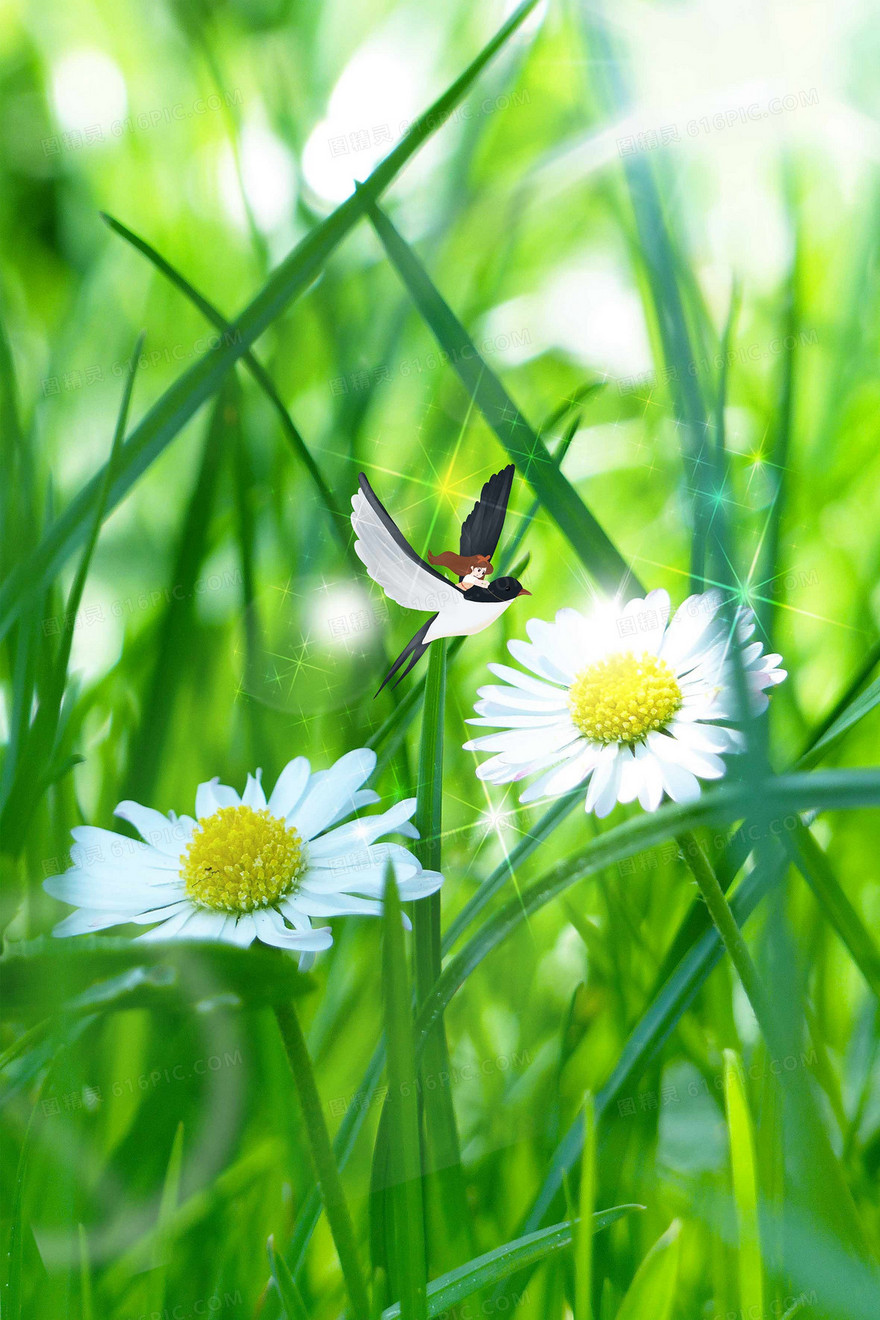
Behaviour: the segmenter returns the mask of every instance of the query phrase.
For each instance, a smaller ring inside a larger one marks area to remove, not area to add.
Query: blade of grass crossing
[[[871,713],[880,703],[880,678],[873,681],[866,689],[844,706],[838,715],[833,718],[821,735],[805,753],[800,762],[803,768],[807,768],[818,762],[848,730]],[[866,678],[880,658],[880,646],[877,646],[869,657],[869,666],[864,674]]]
[[[455,1307],[478,1291],[513,1275],[527,1267],[534,1266],[566,1251],[581,1228],[580,1223],[566,1221],[507,1243],[432,1281],[427,1290],[429,1318],[453,1314]],[[635,1204],[626,1204],[592,1214],[585,1229],[588,1239],[632,1211],[645,1208]],[[384,1310],[381,1320],[399,1320],[401,1312],[398,1304]]]
[[[725,1049],[723,1070],[725,1103],[729,1136],[730,1158],[738,1238],[738,1261],[739,1303],[742,1314],[759,1316],[764,1313],[763,1271],[758,1218],[758,1187],[754,1131],[743,1079],[744,1075],[742,1061],[734,1051]]]
[[[389,1087],[387,1110],[388,1122],[389,1194],[394,1250],[392,1286],[399,1294],[401,1320],[423,1320],[427,1317],[425,1246],[421,1183],[421,1165],[415,1056],[411,1012],[411,995],[407,977],[401,904],[393,870],[389,865],[385,886],[384,911],[383,969],[385,1024]]]
[[[449,357],[470,398],[475,403],[524,478],[528,481],[593,578],[611,594],[628,582],[638,585],[628,566],[599,523],[558,468],[540,436],[536,434],[510,398],[502,384],[480,356],[470,336],[439,293],[412,248],[404,240],[371,197],[365,200],[365,208],[387,255],[429,328]]]
[[[217,390],[226,374],[269,326],[317,278],[330,255],[363,216],[368,201],[379,197],[423,144],[444,124],[482,72],[533,10],[538,0],[524,0],[454,83],[414,122],[396,147],[376,167],[362,186],[294,248],[232,325],[234,331],[178,378],[151,408],[123,446],[104,516],[111,512],[197,410]],[[105,474],[99,473],[83,488],[30,557],[11,574],[0,590],[0,636],[4,635],[30,595],[44,588],[85,532]]]
[[[520,522],[513,538],[504,548],[499,567],[499,573],[505,574],[512,563],[523,540],[541,507],[541,499],[535,499],[527,512]],[[582,415],[578,412],[568,425],[559,445],[552,455],[554,463],[560,468],[580,425]],[[587,394],[603,389],[604,385],[600,383],[588,389]],[[539,434],[544,434],[544,427]]]
[[[426,1032],[476,966],[526,918],[566,891],[569,887],[598,870],[644,850],[672,836],[684,834],[700,824],[742,818],[752,804],[754,794],[761,794],[769,811],[780,812],[803,810],[815,803],[826,809],[846,804],[851,807],[880,804],[880,770],[846,770],[774,777],[745,789],[738,786],[725,786],[688,804],[669,804],[652,815],[641,815],[609,829],[493,913],[443,971],[420,1012],[419,1029]]]
[[[880,951],[840,884],[825,854],[806,827],[799,823],[794,833],[784,835],[783,844],[789,856],[808,884],[874,995],[880,998]]]
[[[284,435],[292,451],[308,472],[320,501],[327,512],[330,524],[346,557],[362,571],[362,566],[353,553],[348,513],[336,498],[283,402],[268,372],[254,354],[247,350],[242,356],[242,363],[263,391],[277,414]],[[207,320],[225,336],[236,336],[236,329],[189,281],[145,240],[109,214],[102,212],[102,217],[109,227],[139,251],[182,293],[200,310]]]

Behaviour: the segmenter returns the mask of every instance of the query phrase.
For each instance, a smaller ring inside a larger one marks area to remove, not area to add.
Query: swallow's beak
[[[518,592],[518,596],[531,596],[532,594],[531,592],[523,588]]]

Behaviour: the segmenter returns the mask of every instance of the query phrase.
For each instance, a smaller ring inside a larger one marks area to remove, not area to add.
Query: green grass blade
[[[168,1271],[173,1249],[175,1234],[175,1221],[179,1203],[183,1149],[184,1125],[179,1121],[173,1139],[160,1198],[156,1224],[151,1243],[150,1256],[150,1271],[147,1284],[148,1304],[151,1310],[160,1313],[164,1308]]]
[[[80,1312],[81,1320],[93,1320],[94,1315],[92,1293],[92,1286],[88,1244],[88,1237],[84,1226],[80,1223],[78,1227],[80,1295]]]
[[[880,998],[880,951],[843,889],[826,855],[805,826],[799,824],[795,832],[784,834],[783,844],[794,864],[806,880],[821,907],[841,939],[874,995]]]
[[[24,1193],[26,1176],[30,1159],[34,1125],[41,1092],[45,1083],[45,1078],[34,1099],[20,1151],[14,1178],[14,1184],[9,1211],[9,1228],[6,1240],[6,1258],[2,1281],[3,1313],[7,1320],[22,1320],[22,1269],[25,1226],[24,1213]]]
[[[75,619],[79,609],[93,554],[97,544],[113,478],[117,468],[130,405],[136,368],[143,342],[142,334],[136,342],[124,386],[109,458],[104,470],[88,535],[67,601],[59,648],[51,666],[49,681],[41,695],[36,716],[25,740],[25,748],[0,816],[0,833],[4,838],[3,851],[17,853],[25,837],[34,811],[51,778],[52,754],[56,740],[67,682]]]
[[[763,1271],[758,1218],[758,1188],[754,1132],[743,1080],[742,1062],[734,1051],[724,1050],[724,1089],[729,1137],[731,1167],[738,1236],[738,1269],[740,1310],[747,1315],[763,1315]]]
[[[218,394],[208,422],[201,461],[186,509],[171,570],[167,604],[158,626],[158,634],[153,648],[154,660],[141,703],[141,721],[133,739],[123,797],[149,803],[151,799],[174,718],[178,689],[185,672],[180,658],[187,653],[187,638],[195,628],[196,584],[208,550],[208,536],[223,459],[234,441],[232,432],[239,406],[239,393],[235,381],[231,378]]]
[[[441,870],[441,860],[444,732],[446,680],[446,639],[440,639],[429,648],[428,669],[423,707],[415,822],[420,834],[418,849],[419,860],[425,869]],[[426,996],[440,972],[440,892],[414,905],[413,938],[416,995],[419,1002]]]
[[[293,1273],[297,1274],[304,1264],[306,1249],[320,1217],[321,1205],[317,1190],[309,1193],[297,1217],[286,1255]],[[351,1105],[347,1109],[333,1143],[334,1157],[340,1170],[346,1165],[368,1112],[366,1106]],[[372,1095],[379,1085],[385,1062],[384,1049],[381,1045],[375,1050],[360,1087],[360,1094]]]
[[[266,1243],[271,1273],[281,1301],[285,1320],[309,1320],[308,1313],[296,1283],[284,1258],[275,1248],[274,1239],[271,1235]]]
[[[448,1047],[441,1017],[426,1042],[421,1067],[425,1149],[426,1198],[431,1216],[429,1263],[461,1257],[461,1248],[467,1240],[468,1210],[461,1171],[461,1160],[451,1087],[436,1084],[437,1078],[451,1075]],[[439,871],[442,867],[442,816],[446,665],[446,639],[439,639],[429,649],[420,746],[415,823],[419,831],[418,856],[424,868]],[[441,972],[441,895],[439,891],[413,905],[413,951],[416,1003],[421,1003],[433,987]]]
[[[476,81],[482,71],[515,32],[535,6],[538,0],[524,0],[454,83],[412,125],[396,147],[381,161],[361,187],[295,247],[233,324],[234,333],[198,361],[169,387],[130,435],[123,447],[106,510],[109,514],[204,402],[216,392],[226,374],[271,324],[317,278],[331,254],[364,215],[369,202],[386,190],[409,160],[445,121]],[[99,472],[79,493],[33,553],[10,576],[0,589],[0,636],[4,635],[30,595],[44,588],[84,534],[105,474]]]
[[[593,1312],[591,1299],[593,1284],[592,1235],[590,1228],[595,1198],[597,1177],[596,1162],[596,1116],[593,1096],[588,1093],[585,1099],[583,1119],[584,1135],[580,1174],[579,1199],[579,1219],[574,1239],[574,1260],[575,1276],[574,1299],[574,1320],[592,1320]]]
[[[616,1320],[668,1320],[672,1314],[675,1301],[681,1246],[680,1234],[681,1226],[680,1221],[673,1221],[666,1233],[656,1242],[642,1262],[617,1312]]]
[[[770,819],[815,806],[826,809],[880,804],[880,770],[843,770],[781,776],[745,788],[731,784],[706,794],[691,804],[668,804],[651,815],[643,814],[612,828],[590,842],[576,856],[564,862],[510,900],[494,913],[446,966],[419,1014],[419,1030],[426,1031],[477,965],[520,924],[575,883],[605,867],[706,823],[718,824],[740,819],[753,810],[756,799],[762,801]]]
[[[388,257],[412,297],[414,303],[457,372],[467,392],[511,458],[594,578],[610,593],[618,592],[625,584],[639,585],[630,569],[596,519],[555,464],[542,439],[532,429],[493,372],[481,358],[470,336],[437,290],[412,248],[408,245],[371,197],[364,204]]]
[[[494,896],[504,890],[516,876],[517,870],[549,837],[558,825],[577,807],[583,808],[584,790],[579,788],[555,801],[538,821],[519,841],[509,855],[480,884],[475,892],[449,925],[443,940],[443,953],[449,952],[467,928],[471,925],[490,902]]]
[[[385,886],[383,959],[384,1007],[389,1089],[387,1106],[389,1178],[388,1198],[391,1206],[394,1258],[392,1262],[392,1284],[399,1293],[401,1320],[425,1320],[427,1313],[424,1221],[422,1201],[417,1079],[411,1013],[411,994],[407,976],[401,905],[393,871],[389,865]]]
[[[172,1010],[195,1005],[221,994],[232,994],[254,1009],[310,992],[314,983],[291,962],[275,957],[269,949],[255,944],[248,950],[220,943],[178,941],[137,943],[123,937],[81,935],[74,940],[56,940],[49,936],[18,944],[0,962],[4,992],[0,1000],[0,1016],[4,1021],[34,1023],[66,1011],[74,1013],[117,1010],[132,1007]]]
[[[636,254],[645,272],[659,340],[671,381],[671,395],[681,439],[686,483],[692,497],[693,527],[691,558],[691,590],[700,590],[703,581],[708,533],[711,517],[708,427],[702,389],[694,367],[698,356],[694,351],[686,304],[687,286],[694,283],[678,253],[664,209],[651,160],[639,152],[624,156],[622,162],[638,239]],[[629,114],[630,98],[625,82],[624,65],[611,35],[610,24],[600,10],[583,8],[577,12],[584,29],[591,73],[603,80],[608,113],[613,119]]]
[[[292,451],[308,472],[318,496],[328,515],[329,522],[344,554],[362,571],[362,565],[352,551],[349,513],[329,486],[283,402],[268,372],[252,352],[247,350],[240,359],[264,393],[278,416],[282,431]],[[178,271],[145,240],[109,214],[102,213],[102,217],[110,228],[143,254],[163,276],[198,308],[209,322],[225,336],[237,333],[232,324]]]
[[[823,758],[836,742],[855,725],[874,711],[880,702],[880,678],[877,678],[845,707],[804,755],[799,764],[804,768],[809,768]]]
[[[298,1097],[314,1173],[321,1197],[355,1320],[368,1320],[370,1306],[351,1215],[334,1157],[309,1049],[293,1001],[274,1005],[275,1017],[288,1059]]]
[[[505,545],[498,570],[502,575],[508,572],[526,535],[541,507],[541,500],[535,499],[526,513],[519,523],[511,541]],[[582,415],[578,412],[570,421],[558,446],[552,455],[553,462],[560,468],[580,425]],[[601,382],[585,388],[583,398],[603,389],[605,384]],[[538,434],[544,435],[546,427],[542,427]]]
[[[780,572],[781,536],[787,496],[790,455],[794,417],[798,332],[800,324],[799,300],[800,242],[794,234],[794,251],[786,295],[785,322],[780,340],[784,346],[779,402],[776,412],[776,428],[769,461],[766,466],[772,485],[772,502],[769,510],[758,581],[775,582]],[[772,639],[778,600],[777,593],[771,591],[765,599],[758,602],[757,611],[765,636]]]
[[[579,1228],[578,1223],[564,1222],[511,1241],[432,1281],[428,1286],[428,1316],[433,1317],[441,1316],[478,1291],[563,1252],[571,1245],[575,1231]],[[631,1211],[645,1208],[634,1204],[627,1204],[592,1214],[588,1223],[587,1240]],[[382,1320],[399,1320],[401,1313],[399,1306],[395,1305],[382,1312]]]

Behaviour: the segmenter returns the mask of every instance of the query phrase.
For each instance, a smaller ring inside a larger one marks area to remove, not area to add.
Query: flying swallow
[[[411,610],[434,611],[390,667],[378,691],[382,689],[408,659],[409,663],[399,676],[396,685],[410,672],[431,643],[439,638],[474,635],[494,623],[517,596],[530,595],[517,579],[505,575],[489,582],[482,579],[494,569],[491,560],[502,531],[515,468],[511,464],[485,482],[479,499],[461,527],[459,555],[449,552],[428,558],[453,570],[459,575],[459,584],[453,583],[416,553],[376,495],[363,472],[359,475],[359,490],[353,495],[351,522],[357,538],[354,548],[369,574],[391,600]]]

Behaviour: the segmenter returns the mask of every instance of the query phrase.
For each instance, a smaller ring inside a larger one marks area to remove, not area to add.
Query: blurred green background
[[[705,432],[724,433],[727,471],[716,501],[733,541],[729,571],[790,673],[768,713],[771,763],[788,769],[837,702],[869,680],[878,655],[880,535],[877,5],[622,2],[606,15],[572,4],[539,5],[395,183],[382,203],[519,407],[553,450],[577,418],[562,469],[645,585],[688,595],[698,471],[681,456],[689,389],[702,391]],[[74,620],[67,618],[74,554],[4,637],[4,794],[18,783],[14,838],[5,844],[2,911],[8,947],[44,934],[63,913],[39,886],[65,863],[72,824],[107,825],[121,797],[190,812],[197,783],[214,775],[237,786],[259,764],[270,781],[298,753],[318,767],[375,737],[383,794],[415,793],[419,720],[383,733],[402,696],[371,696],[414,624],[358,571],[344,514],[362,469],[418,549],[442,549],[505,452],[442,355],[364,219],[254,347],[342,511],[330,517],[261,387],[239,366],[139,478],[104,523]],[[23,561],[107,458],[136,336],[145,331],[134,383],[132,424],[218,339],[189,299],[100,216],[104,211],[145,240],[231,320],[298,241],[341,203],[489,39],[509,12],[501,5],[303,4],[288,0],[40,5],[13,0],[0,11],[0,216],[3,326],[4,578]],[[47,1032],[16,1011],[5,1022],[3,1214],[15,1282],[8,1313],[34,1318],[268,1314],[266,1237],[285,1250],[312,1178],[283,1052],[266,1008],[231,1009],[220,994],[200,1013],[138,1008],[57,1020]],[[583,880],[519,927],[469,978],[446,1014],[473,1257],[516,1236],[585,1091],[604,1087],[645,1010],[695,888],[668,844]],[[596,1306],[611,1318],[651,1245],[679,1218],[681,1251],[666,1314],[684,1319],[741,1314],[722,1050],[744,1056],[762,1176],[782,1172],[771,1070],[740,987],[722,961],[672,1031],[607,1105],[596,1205],[643,1204],[595,1241]],[[809,1026],[802,1060],[873,1252],[880,1232],[876,969],[873,990],[812,889],[792,870],[768,918],[758,912],[748,934],[772,972],[785,930],[784,982]],[[361,1078],[382,1030],[379,925],[336,922],[336,946],[319,960],[304,1011],[330,1129],[356,1106],[366,1112],[344,1179],[366,1258],[370,1155],[380,1104]],[[531,615],[516,607],[449,659],[443,799],[443,928],[543,814],[474,778],[474,756],[460,751],[477,688]],[[870,1253],[852,1270],[807,1211],[785,1261],[765,1238],[765,1315],[870,1316]],[[866,933],[880,930],[877,808],[823,813],[810,829]],[[596,584],[543,506],[523,537],[530,614],[590,605]],[[53,749],[16,781],[22,691],[40,697],[64,637],[73,641],[66,697]],[[454,1315],[568,1316],[571,1265],[561,1256],[499,1295],[481,1292]],[[344,1303],[333,1246],[322,1219],[298,1275],[310,1316],[338,1316]],[[578,809],[506,881],[504,899],[589,843],[597,826]],[[875,763],[879,723],[868,713],[826,752],[824,768]],[[668,356],[670,287],[688,332],[685,356]],[[532,491],[517,481],[506,531],[514,534],[532,509]],[[432,1275],[464,1260],[438,1246]]]

